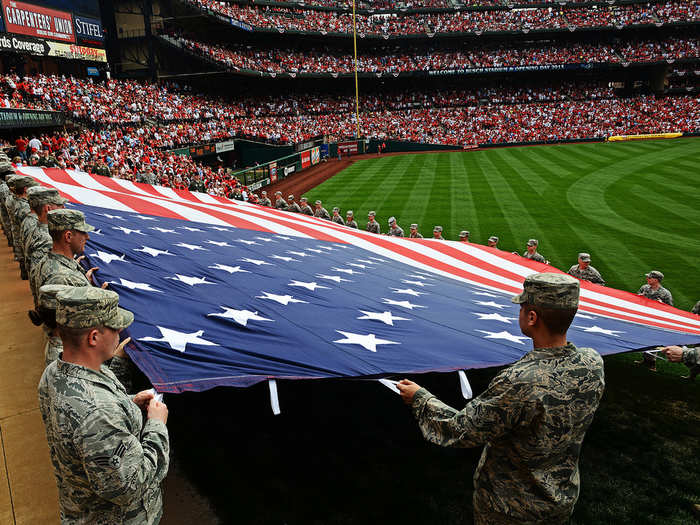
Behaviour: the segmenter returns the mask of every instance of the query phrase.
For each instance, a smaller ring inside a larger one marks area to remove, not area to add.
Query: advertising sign
[[[305,151],[300,154],[301,159],[301,165],[302,169],[306,169],[307,168],[311,165],[311,157],[310,150]]]
[[[355,141],[351,142],[346,142],[338,143],[338,149],[341,153],[345,155],[354,154],[358,154],[358,143]]]
[[[73,15],[75,32],[78,43],[102,46],[104,45],[104,35],[101,23],[99,19],[81,15]]]
[[[311,149],[311,164],[314,165],[318,164],[320,160],[320,150],[319,146]]]
[[[13,109],[8,109],[2,108],[0,111],[0,129],[9,129],[33,127],[41,127],[62,126],[65,122],[65,116],[63,112],[58,112],[35,110]]]
[[[49,47],[48,56],[52,56],[62,58],[83,60],[99,62],[107,62],[106,51],[103,49],[67,44],[56,42],[47,42]]]
[[[6,26],[6,32],[74,43],[75,37],[72,18],[70,13],[12,0],[2,0],[2,5]]]
[[[234,149],[235,145],[235,141],[233,140],[228,140],[226,141],[220,142],[216,144],[216,153],[218,153],[235,150]]]
[[[275,183],[277,180],[277,162],[273,162],[269,164],[269,176],[271,183]]]

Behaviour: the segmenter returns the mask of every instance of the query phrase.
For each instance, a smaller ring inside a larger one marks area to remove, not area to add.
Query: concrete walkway
[[[21,280],[18,266],[4,236],[0,233],[0,345],[0,510],[0,525],[43,525],[59,523],[58,495],[43,424],[38,407],[37,386],[43,370],[44,332],[30,322],[26,312],[34,306],[28,282]],[[200,524],[205,525],[219,523],[206,499],[202,497],[180,471],[176,462],[171,456],[171,467],[165,483],[164,517],[160,525]]]

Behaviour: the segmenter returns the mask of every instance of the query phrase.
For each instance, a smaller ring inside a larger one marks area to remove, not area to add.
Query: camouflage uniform
[[[358,225],[356,221],[354,219],[353,213],[351,212],[347,214],[346,215],[345,225],[347,226],[356,229],[358,229]]]
[[[160,484],[167,474],[169,462],[169,439],[166,425],[158,419],[148,419],[144,424],[141,410],[132,400],[112,372],[104,364],[98,371],[59,359],[45,369],[39,385],[39,402],[57,481],[62,523],[119,524],[137,525],[158,523],[162,515],[162,502]],[[132,314],[117,307],[118,297],[116,293],[96,288],[79,288],[58,293],[57,324],[74,328],[89,328],[103,325],[115,330],[128,326],[134,318]]]
[[[314,211],[313,210],[307,202],[303,201],[303,202],[300,208],[302,213],[306,215],[312,216],[314,215]]]
[[[600,273],[593,267],[589,265],[586,269],[581,269],[579,264],[575,264],[569,269],[568,273],[574,277],[579,279],[589,281],[598,284],[604,285],[605,283]]]
[[[275,208],[279,210],[286,211],[288,207],[288,203],[281,197],[280,197],[276,200],[275,204]]]
[[[536,348],[496,376],[483,394],[474,399],[463,410],[458,411],[441,402],[425,389],[418,390],[413,398],[412,409],[426,440],[442,446],[467,447],[485,446],[474,476],[474,521],[476,525],[564,523],[571,515],[579,493],[578,459],[584,435],[592,420],[604,390],[603,360],[594,349],[576,348],[571,342],[562,347]],[[512,299],[516,302],[567,309],[578,302],[578,280],[559,274],[537,274],[526,279],[523,294]]]
[[[397,224],[389,229],[388,235],[392,236],[403,237],[404,237],[404,230],[400,227]]]
[[[331,220],[331,217],[329,213],[325,208],[321,206],[321,207],[314,210],[314,216],[318,218],[321,218],[327,220]]]
[[[692,313],[700,315],[700,301],[698,301],[691,310],[691,314]]]
[[[35,288],[37,280],[37,273],[41,263],[51,250],[53,242],[48,231],[48,224],[42,223],[38,223],[36,228],[30,232],[25,245],[25,254],[30,286],[34,295],[36,296],[37,288]]]
[[[381,234],[381,229],[379,223],[375,220],[376,212],[368,212],[368,221],[366,225],[366,231],[372,233],[377,234]]]
[[[653,290],[649,284],[645,284],[638,290],[637,294],[642,295],[650,299],[655,300],[660,300],[664,303],[673,306],[673,300],[672,295],[669,290],[660,285],[657,290]]]
[[[527,251],[526,251],[521,255],[524,257],[528,259],[533,260],[537,262],[546,263],[546,259],[539,252],[535,251],[535,252],[531,254]]]
[[[5,206],[5,202],[11,192],[8,182],[15,179],[14,170],[9,162],[5,160],[0,160],[0,171],[3,175],[0,176],[0,214],[3,229],[8,240],[8,245],[11,246],[11,223]]]
[[[301,213],[301,209],[299,205],[294,201],[290,200],[286,211],[296,213]]]
[[[260,199],[259,200],[259,205],[269,207],[271,207],[271,203],[272,204],[269,198],[265,197],[264,197]]]
[[[331,219],[331,221],[337,224],[344,225],[346,224],[342,217],[339,213],[335,213],[341,211],[337,207],[333,209],[333,215]]]
[[[416,224],[411,224],[410,228],[409,237],[410,238],[423,238],[423,236],[417,231],[418,225]]]

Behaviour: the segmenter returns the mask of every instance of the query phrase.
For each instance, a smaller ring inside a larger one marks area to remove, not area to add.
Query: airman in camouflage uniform
[[[442,226],[437,225],[434,227],[433,234],[433,238],[436,239],[440,240],[444,240],[442,233],[443,229]]]
[[[691,310],[691,313],[693,313],[697,315],[700,315],[700,301],[698,301]]]
[[[368,221],[366,226],[366,230],[371,233],[380,234],[381,232],[379,223],[375,220],[376,214],[375,210],[368,213]]]
[[[95,230],[92,226],[86,223],[84,214],[78,210],[62,209],[49,211],[47,215],[49,233],[53,240],[52,248],[38,266],[34,286],[36,290],[46,284],[61,284],[73,286],[91,286],[91,275],[86,275],[74,258],[77,255],[81,255],[85,244],[89,238],[89,232]]]
[[[527,244],[527,248],[525,252],[523,252],[522,256],[528,259],[543,263],[547,263],[547,260],[537,251],[538,245],[538,239],[529,239]]]
[[[8,246],[12,246],[11,239],[11,226],[5,205],[5,201],[11,191],[7,183],[7,179],[11,177],[15,177],[13,168],[8,158],[4,154],[0,156],[0,215],[2,223],[2,227],[8,240]]]
[[[289,195],[288,198],[288,204],[287,211],[295,213],[301,213],[301,209],[299,205],[294,201],[294,195]]]
[[[47,188],[42,188],[41,191],[32,192],[28,199],[31,208],[36,218],[36,225],[28,231],[25,236],[24,252],[25,256],[25,264],[30,277],[30,286],[35,297],[36,293],[33,280],[36,272],[36,267],[47,254],[51,250],[53,242],[48,231],[48,212],[57,209],[62,209],[67,200],[59,196],[58,190]],[[23,222],[23,228],[29,223],[31,215]]]
[[[470,242],[469,239],[470,232],[465,230],[459,233],[459,242],[464,242],[468,243]]]
[[[418,231],[418,224],[414,223],[410,225],[409,239],[410,238],[423,238],[422,233],[421,235]]]
[[[499,238],[496,236],[491,236],[487,241],[487,246],[497,248],[498,246]]]
[[[331,219],[332,221],[333,222],[338,224],[345,225],[345,222],[340,214],[340,211],[339,207],[334,207],[332,211],[333,211],[333,215]]]
[[[275,194],[275,208],[279,210],[286,211],[288,207],[288,203],[283,199],[282,194],[279,190]]]
[[[345,225],[355,229],[358,229],[358,225],[356,221],[354,219],[354,215],[352,210],[348,210],[346,213]]]
[[[21,277],[24,281],[28,279],[28,274],[24,262],[24,251],[22,242],[23,240],[20,234],[20,227],[23,221],[31,211],[27,199],[27,190],[40,184],[28,176],[23,176],[15,180],[15,189],[16,197],[12,211],[10,215],[12,225],[13,247],[16,258],[20,265],[21,273]]]
[[[389,230],[387,234],[391,236],[404,237],[404,230],[398,226],[396,219],[393,216],[388,219]]]
[[[308,199],[306,197],[302,197],[300,200],[301,203],[300,208],[302,213],[306,215],[312,216],[314,215],[314,211],[313,210],[308,203]]]
[[[58,333],[56,321],[56,311],[57,305],[56,294],[61,291],[67,290],[72,287],[64,285],[45,285],[40,288],[38,292],[37,309],[38,314],[45,327],[49,336],[44,349],[45,367],[57,360],[63,349],[62,341]]]
[[[669,346],[662,349],[663,353],[668,357],[669,361],[676,362],[682,362],[689,368],[690,372],[688,376],[681,376],[684,378],[693,381],[700,372],[700,347],[690,348],[686,346]]]
[[[102,363],[113,354],[119,339],[118,333],[133,322],[133,314],[118,307],[118,295],[110,291],[89,287],[80,287],[58,292],[56,319],[63,342],[63,352],[57,361],[50,364],[43,373],[39,386],[39,402],[57,482],[62,523],[151,525],[158,523],[162,515],[162,500],[160,484],[167,474],[169,463],[169,439],[167,427],[167,407],[155,400],[150,392],[144,391],[130,398],[112,372]],[[147,411],[147,419],[144,424],[142,410]]]
[[[590,263],[591,259],[590,254],[583,252],[578,254],[578,264],[572,266],[567,273],[574,277],[583,280],[589,281],[598,284],[605,285],[605,282],[598,270],[591,266]]]
[[[259,204],[262,206],[271,207],[272,204],[270,200],[267,196],[267,192],[262,190],[261,194],[261,198],[259,200]]]
[[[579,282],[572,277],[563,274],[543,273],[529,276],[525,281],[523,292],[511,300],[521,305],[519,322],[522,332],[533,339],[534,349],[497,375],[483,393],[458,411],[443,403],[425,389],[408,380],[402,380],[398,385],[404,400],[410,405],[425,439],[440,446],[467,447],[485,446],[474,476],[474,524],[479,525],[532,524],[560,524],[568,521],[578,497],[580,482],[578,464],[582,441],[598,406],[604,390],[603,360],[594,349],[578,348],[566,340],[566,332],[576,312],[579,294]],[[554,342],[556,346],[542,346],[539,341]]]
[[[331,220],[331,217],[327,210],[322,206],[322,201],[318,200],[316,202],[315,200],[315,205],[314,216],[318,218],[321,218],[327,220]]]
[[[673,300],[671,292],[665,288],[660,284],[664,277],[662,272],[654,270],[646,274],[647,284],[645,284],[638,290],[637,294],[642,295],[650,299],[662,302],[669,305],[673,306]]]

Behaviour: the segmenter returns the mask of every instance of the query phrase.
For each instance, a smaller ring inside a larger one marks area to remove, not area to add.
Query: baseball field
[[[557,267],[565,269],[576,262],[576,252],[587,251],[610,286],[636,291],[650,269],[662,270],[678,307],[688,310],[700,297],[700,178],[698,174],[700,139],[666,141],[515,148],[453,153],[387,156],[360,160],[305,195],[311,199],[321,199],[327,208],[353,209],[364,229],[367,211],[376,209],[383,231],[392,214],[406,230],[414,221],[426,237],[438,223],[449,240],[466,228],[475,242],[484,243],[490,235],[499,235],[501,249],[523,251],[527,238],[539,238],[541,252]],[[200,490],[209,497],[222,523],[348,525],[385,524],[452,525],[472,523],[472,480],[480,449],[445,449],[430,445],[421,438],[413,417],[396,396],[374,381],[330,381],[279,382],[282,416],[270,415],[267,385],[172,396],[169,402],[174,452]],[[688,371],[684,365],[660,362],[656,374],[632,363],[640,354],[611,355],[605,359],[606,391],[581,451],[581,493],[571,524],[693,524],[692,503],[700,503],[700,379],[693,384],[680,377]],[[411,377],[452,406],[463,407],[456,374],[429,374]],[[467,372],[475,395],[481,392],[498,370],[488,369]]]
[[[418,223],[420,233],[431,237],[434,224],[443,226],[445,239],[457,239],[460,230],[469,230],[471,242],[485,244],[491,234],[500,237],[500,249],[523,252],[528,238],[538,238],[540,251],[555,267],[565,270],[575,263],[578,252],[590,252],[593,265],[599,270],[610,286],[635,292],[645,282],[644,274],[653,268],[662,271],[666,277],[663,283],[673,294],[676,306],[688,310],[700,297],[700,273],[697,269],[700,258],[700,139],[690,139],[505,148],[478,151],[378,157],[359,161],[306,194],[310,201],[321,199],[328,210],[339,205],[344,216],[347,209],[354,210],[360,228],[364,228],[368,210],[375,210],[383,232],[388,230],[387,219],[394,215],[407,234],[410,223]]]

